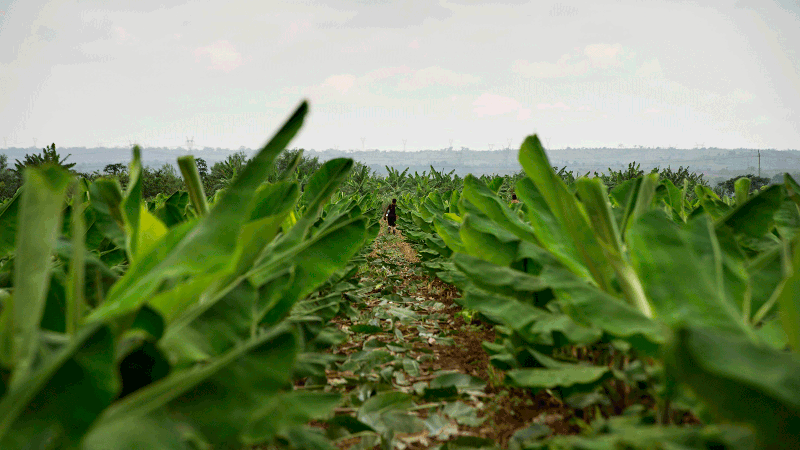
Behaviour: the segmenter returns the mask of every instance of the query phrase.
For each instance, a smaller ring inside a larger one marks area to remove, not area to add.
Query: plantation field
[[[454,301],[460,294],[456,288],[421,272],[416,253],[403,237],[387,234],[384,223],[359,276],[362,287],[352,292],[356,299],[349,314],[331,321],[348,336],[347,341],[336,348],[335,355],[344,358],[336,370],[326,371],[327,384],[344,395],[364,396],[364,392],[379,391],[382,384],[393,383],[393,391],[416,396],[420,403],[396,412],[408,415],[406,427],[394,428],[392,423],[385,424],[397,433],[398,444],[425,448],[461,437],[478,437],[505,446],[514,432],[527,426],[532,419],[544,420],[560,433],[575,433],[579,428],[568,423],[572,410],[546,395],[535,396],[532,392],[502,385],[502,373],[492,367],[480,343],[494,340],[493,324],[469,317]],[[354,415],[360,411],[357,404],[338,408],[335,414]],[[359,442],[359,438],[348,438],[337,444],[341,449]],[[376,435],[370,442],[378,443]]]
[[[65,168],[54,150],[19,167],[23,185],[0,209],[0,449],[493,449],[800,449],[800,185],[787,173],[782,184],[756,187],[748,177],[735,180],[732,197],[721,196],[688,170],[643,173],[633,164],[628,170],[586,178],[553,168],[537,136],[526,137],[517,154],[523,172],[513,176],[460,176],[434,171],[410,174],[389,168],[384,178],[344,157],[318,164],[285,149],[302,126],[308,107],[304,102],[261,150],[215,180],[212,191],[192,156],[178,158],[183,189],[147,196],[139,147],[123,176],[80,177]],[[383,212],[392,198],[397,198],[398,234],[388,234]]]

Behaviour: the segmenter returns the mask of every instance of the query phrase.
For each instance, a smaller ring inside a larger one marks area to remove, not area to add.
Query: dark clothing
[[[388,223],[389,226],[394,227],[396,223],[396,204],[390,204],[387,208],[386,215]]]

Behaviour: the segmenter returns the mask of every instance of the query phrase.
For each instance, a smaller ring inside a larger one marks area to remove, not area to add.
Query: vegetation
[[[486,183],[468,175],[461,193],[431,193],[412,207],[417,241],[429,248],[427,267],[443,280],[457,285],[465,294],[456,301],[495,324],[496,340],[483,344],[493,364],[504,372],[508,384],[537,391],[550,390],[559,400],[585,409],[579,416],[588,426],[584,437],[552,439],[530,444],[530,448],[589,448],[641,448],[680,445],[690,448],[795,448],[799,434],[784,431],[800,421],[793,394],[777,394],[778,386],[794,385],[800,366],[796,353],[800,343],[790,337],[800,318],[795,307],[798,292],[786,289],[799,277],[788,268],[797,266],[798,188],[791,177],[752,196],[744,182],[737,185],[737,198],[723,200],[707,187],[697,183],[694,201],[687,194],[690,180],[685,179],[682,189],[655,173],[631,178],[619,173],[607,195],[603,177],[580,178],[569,188],[551,168],[536,136],[526,139],[519,154],[527,176],[514,187],[523,204],[514,209],[496,195],[502,179]],[[752,441],[740,441],[748,429],[666,427],[687,422],[730,422],[752,426]],[[772,373],[769,382],[759,374],[762,370]],[[663,427],[645,427],[652,422]]]
[[[54,143],[50,146],[44,148],[42,154],[34,154],[26,155],[23,161],[16,160],[14,172],[21,178],[23,169],[27,167],[37,167],[48,164],[49,165],[56,165],[61,167],[64,169],[70,169],[76,164],[72,163],[66,163],[66,161],[71,155],[61,158],[55,150],[55,145]]]
[[[28,167],[37,167],[47,165],[55,165],[67,170],[71,169],[75,164],[65,162],[71,155],[61,158],[56,151],[54,143],[44,148],[41,154],[26,154],[22,162],[16,159],[14,169],[8,167],[7,155],[0,155],[0,202],[9,198],[18,190],[22,183],[22,174],[24,169]]]
[[[736,192],[736,183],[740,180],[749,185],[748,193],[752,193],[761,189],[771,184],[780,184],[778,183],[774,183],[768,178],[755,176],[751,174],[746,175],[742,175],[731,178],[717,185],[717,191],[720,195],[729,196],[733,196]]]
[[[0,208],[0,448],[93,449],[169,449],[496,448],[525,449],[787,449],[800,447],[800,231],[800,186],[788,173],[781,183],[754,189],[748,177],[733,181],[733,197],[719,195],[688,169],[642,172],[637,165],[588,178],[552,166],[537,136],[529,136],[518,151],[523,172],[500,177],[388,170],[385,178],[345,157],[321,163],[287,147],[308,111],[304,102],[269,142],[250,159],[240,153],[210,167],[188,155],[158,170],[142,167],[140,149],[134,146],[131,165],[111,164],[100,174],[72,174],[51,146],[48,161],[19,169],[24,183]],[[398,235],[385,234],[379,217],[390,198],[398,198]],[[14,173],[0,158],[0,174]]]

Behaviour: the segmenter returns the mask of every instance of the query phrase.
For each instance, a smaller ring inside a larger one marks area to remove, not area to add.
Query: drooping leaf
[[[27,378],[19,380],[0,401],[0,445],[4,449],[53,448],[77,448],[83,436],[104,409],[108,407],[116,396],[121,385],[114,364],[113,334],[105,325],[91,326],[83,329],[64,346],[39,365]]]
[[[800,435],[796,430],[800,429],[800,360],[794,355],[755,344],[748,339],[718,330],[690,327],[679,329],[669,351],[666,362],[670,371],[680,380],[690,385],[698,396],[706,401],[708,405],[718,416],[731,421],[747,423],[756,429],[762,449],[791,449],[800,447]]]
[[[249,207],[257,189],[266,178],[274,160],[299,130],[307,110],[307,105],[304,101],[273,138],[251,159],[212,208],[208,215],[196,221],[187,222],[169,230],[156,246],[133,264],[123,278],[112,288],[106,303],[91,314],[87,320],[100,320],[130,312],[144,302],[157,288],[162,280],[185,275],[211,272],[221,270],[231,265],[231,257],[236,251],[239,231],[250,217]]]
[[[779,185],[773,185],[760,192],[755,196],[744,203],[739,205],[733,210],[717,221],[717,227],[724,226],[731,228],[734,233],[757,238],[762,236],[774,226],[774,215],[780,208],[783,201],[784,194],[783,187]]]
[[[506,376],[511,384],[515,386],[541,389],[559,387],[572,387],[577,385],[592,386],[611,376],[609,367],[583,366],[575,365],[571,367],[564,367],[556,369],[518,369],[507,372]]]
[[[688,323],[717,327],[753,337],[752,329],[746,326],[738,306],[728,297],[723,270],[723,254],[709,218],[702,216],[690,221],[684,229],[652,211],[632,225],[628,237],[633,265],[640,279],[644,280],[644,287],[658,319],[668,324]]]
[[[237,448],[243,444],[242,434],[254,412],[274,399],[279,392],[287,388],[298,345],[297,337],[287,327],[281,326],[262,334],[245,344],[234,348],[207,364],[178,371],[155,383],[137,391],[115,404],[104,413],[100,425],[112,423],[125,417],[141,417],[164,408],[179,413],[213,445],[228,448]]]
[[[248,444],[256,444],[269,441],[278,435],[288,435],[289,431],[300,427],[312,420],[323,420],[329,418],[334,408],[340,403],[341,395],[334,393],[308,392],[295,391],[284,393],[275,397],[271,402],[255,412],[243,434],[243,441]]]

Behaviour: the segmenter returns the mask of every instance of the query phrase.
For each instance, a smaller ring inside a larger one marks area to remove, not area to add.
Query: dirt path
[[[332,350],[345,361],[326,374],[334,389],[358,398],[366,398],[367,394],[389,389],[414,395],[416,405],[407,412],[424,423],[424,430],[413,433],[396,432],[397,445],[402,448],[429,448],[463,435],[488,439],[505,449],[513,433],[534,423],[546,424],[558,434],[573,433],[579,428],[569,424],[570,410],[547,394],[533,396],[527,391],[511,389],[502,386],[502,374],[490,365],[488,356],[481,346],[482,341],[494,341],[495,334],[492,326],[475,321],[467,323],[461,309],[454,301],[460,294],[457,289],[423,273],[414,250],[400,235],[386,234],[383,226],[364,267],[359,273],[361,289],[357,293],[354,309],[345,317],[338,317],[333,321],[338,329],[348,334],[348,341]],[[337,441],[338,448],[366,448],[371,445],[358,437]],[[358,404],[343,408],[338,409],[339,414],[355,415]],[[456,380],[454,387],[441,380]]]

